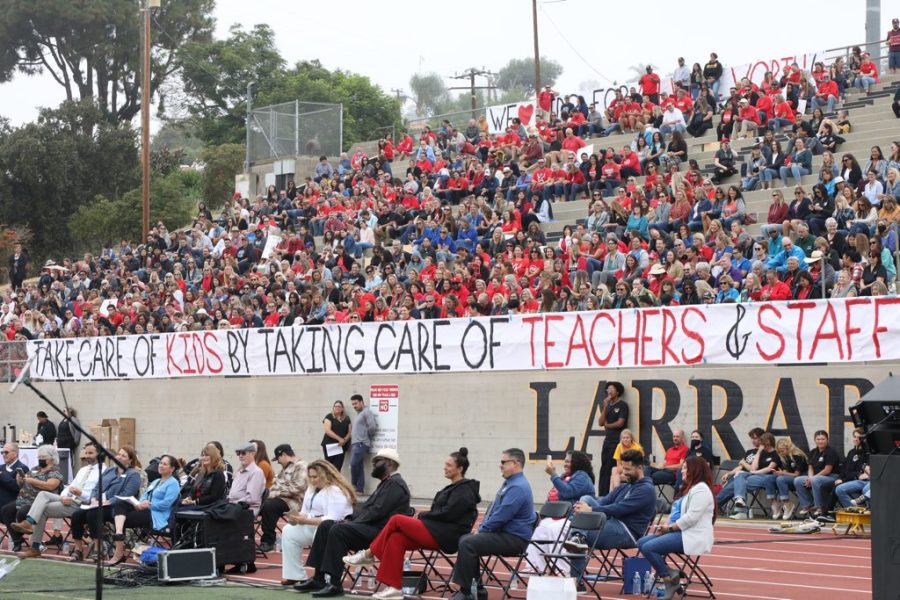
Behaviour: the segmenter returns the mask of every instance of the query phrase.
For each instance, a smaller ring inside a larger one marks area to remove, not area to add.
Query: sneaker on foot
[[[746,503],[744,499],[740,497],[735,497],[734,500],[734,505],[739,508],[746,508]]]
[[[580,533],[574,533],[563,544],[564,548],[570,551],[577,552],[586,552],[590,547],[584,535]]]
[[[802,507],[797,513],[797,517],[800,518],[805,518],[809,515],[813,508],[812,506],[805,506],[807,507]]]
[[[374,564],[374,558],[369,554],[367,550],[362,550],[350,555],[344,556],[342,560],[346,565],[355,567],[366,566]]]
[[[373,594],[372,597],[377,600],[404,600],[404,595],[402,591],[398,589],[394,588],[390,586],[386,586],[386,587]]]
[[[788,520],[792,519],[796,506],[793,502],[785,502],[783,506],[783,519]]]
[[[732,514],[731,518],[735,520],[744,520],[748,519],[748,513],[743,511],[736,511],[736,512]]]

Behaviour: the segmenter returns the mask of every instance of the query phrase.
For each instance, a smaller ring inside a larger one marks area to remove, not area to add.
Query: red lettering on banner
[[[882,306],[900,304],[900,298],[876,297],[875,300],[875,315],[872,336],[872,338],[876,352],[876,358],[881,358],[881,347],[878,335],[880,333],[886,333],[889,328],[879,326],[880,320],[880,310]]]
[[[207,354],[210,358],[214,358],[219,365],[215,368],[212,363],[208,361],[207,366],[212,373],[217,374],[222,372],[224,365],[222,359],[215,350],[215,346],[208,343],[209,338],[211,338],[215,341],[217,341],[217,336],[211,332],[206,332],[203,337],[203,343]]]
[[[174,374],[173,369],[179,374],[183,373],[182,369],[177,364],[172,353],[177,337],[173,335],[169,336],[166,336],[165,340],[166,344],[166,367],[168,375]]]
[[[647,322],[649,318],[659,314],[660,310],[656,308],[648,308],[641,311],[641,323],[640,350],[640,364],[643,366],[657,366],[662,363],[662,359],[647,359],[646,352],[648,346],[655,338],[651,335],[647,335],[648,330],[648,326]]]
[[[565,364],[567,367],[570,364],[573,350],[580,349],[584,352],[588,366],[592,366],[591,355],[589,351],[585,334],[583,321],[579,313],[577,314],[575,323],[570,336],[568,346],[568,351]],[[575,341],[576,333],[580,338],[580,343],[576,343]]]
[[[633,337],[626,337],[624,334],[624,314],[627,310],[620,310],[618,314],[618,327],[617,336],[618,358],[619,366],[623,365],[623,347],[626,343],[634,345],[634,358],[632,364],[638,365],[638,348],[641,331],[641,320],[637,310],[630,311],[630,315],[635,316],[634,320],[635,324],[635,332]]]
[[[605,358],[601,358],[596,351],[596,347],[594,344],[594,333],[596,325],[600,319],[606,319],[613,329],[615,326],[615,322],[611,315],[602,311],[601,313],[596,314],[591,324],[589,335],[591,342],[591,352],[596,363],[600,366],[607,366],[611,359],[615,350],[615,343],[612,344]]]
[[[551,362],[549,358],[549,349],[557,344],[549,339],[550,333],[550,321],[564,321],[565,317],[562,315],[549,314],[544,317],[544,364],[545,368],[559,368],[564,366],[564,363],[555,361]]]
[[[798,310],[799,312],[798,320],[796,330],[796,336],[797,344],[796,357],[798,361],[802,360],[802,347],[803,343],[802,339],[804,315],[806,310],[816,306],[815,302],[808,301],[810,302],[796,302],[788,304],[787,307],[790,310]]]
[[[705,324],[707,320],[705,314],[698,309],[692,307],[687,309],[682,312],[681,319],[681,327],[685,336],[697,342],[699,346],[699,350],[696,356],[692,357],[688,357],[682,348],[681,355],[682,359],[685,364],[695,364],[702,361],[705,351],[705,341],[699,332],[690,329],[687,325],[687,317],[691,314],[697,314]]]
[[[855,334],[861,333],[861,328],[852,326],[852,307],[859,305],[868,305],[870,301],[866,298],[850,298],[845,301],[845,313],[846,317],[845,324],[845,332],[847,351],[847,360],[852,360],[853,354],[852,336]]]
[[[757,351],[764,360],[769,361],[777,360],[783,355],[785,348],[785,339],[778,330],[768,326],[763,322],[764,313],[769,311],[773,312],[776,318],[780,320],[782,315],[778,308],[771,304],[762,304],[757,313],[757,324],[762,331],[778,338],[779,342],[778,348],[770,354],[763,350],[759,342],[755,342]]]
[[[536,366],[536,353],[534,336],[535,338],[535,323],[544,321],[542,316],[532,316],[530,317],[523,317],[522,321],[530,325],[530,344],[531,364],[532,368]]]
[[[675,364],[680,364],[679,356],[671,349],[671,343],[677,331],[677,324],[675,316],[669,308],[662,308],[662,315],[663,319],[662,328],[661,344],[662,364],[667,364],[667,355],[671,357]]]
[[[844,360],[844,354],[836,316],[833,308],[829,302],[825,304],[826,309],[816,332],[809,356],[809,360],[813,360],[820,340],[824,340],[833,339],[836,343],[840,360]],[[827,324],[831,326],[827,332],[823,331]]]
[[[197,374],[199,371],[191,367],[191,363],[190,358],[188,351],[188,343],[191,338],[190,334],[180,333],[176,335],[181,338],[183,351],[182,356],[184,360],[185,365],[184,374]]]

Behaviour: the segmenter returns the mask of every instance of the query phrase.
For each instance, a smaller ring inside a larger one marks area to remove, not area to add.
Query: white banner
[[[111,337],[75,338],[28,341],[28,355],[37,355],[33,368],[34,377],[50,380],[101,380],[220,376],[256,376],[309,374],[464,372],[499,370],[568,369],[679,366],[697,364],[793,364],[900,359],[900,297],[878,297],[835,300],[689,306],[583,312],[274,328],[221,330]]]
[[[729,89],[739,83],[742,78],[746,77],[753,83],[759,85],[763,80],[766,72],[770,70],[777,81],[782,77],[792,64],[796,62],[802,71],[809,75],[813,68],[815,62],[823,59],[825,51],[819,51],[785,57],[763,57],[743,65],[731,67],[725,67],[721,81],[719,91],[721,98],[727,98]]]
[[[491,106],[486,108],[486,115],[489,128],[489,132],[494,134],[505,133],[506,129],[512,122],[513,118],[519,118],[523,126],[527,128],[535,125],[536,121],[536,106],[534,102],[528,101],[523,102]]]

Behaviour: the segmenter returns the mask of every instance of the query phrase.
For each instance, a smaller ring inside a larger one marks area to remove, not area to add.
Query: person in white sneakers
[[[773,434],[766,432],[759,437],[759,447],[754,457],[749,470],[742,471],[734,476],[734,508],[733,519],[746,519],[749,515],[747,493],[760,489],[764,489],[768,500],[772,505],[773,512],[778,508],[776,494],[776,478],[775,471],[781,468],[781,460],[776,448],[776,440]]]
[[[794,481],[796,477],[807,472],[808,462],[806,455],[802,450],[795,446],[790,438],[782,438],[777,441],[776,448],[781,460],[781,468],[774,471],[778,496],[773,504],[773,519],[780,519],[791,520],[797,507],[795,503],[790,501],[790,491],[795,490]],[[776,503],[780,503],[779,507]]]

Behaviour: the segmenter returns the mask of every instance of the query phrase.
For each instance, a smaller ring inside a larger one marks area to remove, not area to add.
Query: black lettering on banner
[[[63,371],[68,378],[74,378],[75,375],[72,369],[72,350],[75,344],[75,340],[66,340],[63,350],[64,358],[64,364]]]
[[[486,359],[488,352],[488,341],[487,332],[484,326],[477,321],[471,320],[467,326],[462,337],[461,344],[461,348],[464,360],[467,365],[470,369],[479,369]],[[471,361],[466,350],[466,343],[469,333],[475,327],[479,328],[481,335],[481,347],[482,353],[480,358],[475,362]]]
[[[418,366],[416,360],[416,355],[413,342],[411,329],[408,322],[404,323],[396,358],[394,369],[399,372],[401,357],[408,354],[413,372],[418,372]]]
[[[160,335],[151,335],[150,338],[149,351],[150,349],[150,358],[149,362],[150,366],[150,371],[151,375],[155,375],[155,359],[157,355],[156,352],[156,341],[160,339]]]
[[[127,338],[124,336],[117,336],[115,339],[116,368],[115,367],[116,377],[124,377],[125,375],[122,369],[122,361],[123,357],[121,352],[122,348],[122,344]]]
[[[322,327],[320,331],[323,337],[322,348],[323,371],[328,372],[328,364],[327,359],[330,357],[335,366],[335,372],[341,373],[341,363],[340,350],[342,338],[342,328],[338,327],[332,328]],[[337,331],[337,338],[336,345],[332,337],[335,330]],[[326,356],[326,344],[328,348],[328,353]]]
[[[311,337],[310,344],[310,356],[312,360],[311,365],[308,370],[309,373],[319,373],[323,371],[322,367],[317,366],[316,337],[320,330],[316,327],[311,327],[306,329]]]
[[[299,350],[301,345],[304,333],[307,329],[301,328],[291,327],[291,356],[293,357],[294,373],[298,367],[303,373],[306,373],[306,368],[303,362],[302,356]]]
[[[536,429],[535,450],[529,454],[529,460],[536,461],[543,460],[549,455],[555,460],[563,460],[568,453],[574,450],[575,437],[568,437],[564,451],[551,451],[549,437],[550,409],[550,392],[558,386],[555,382],[532,382],[528,385],[535,393],[535,423]]]
[[[605,429],[600,428],[598,424],[599,420],[598,416],[601,411],[607,383],[606,381],[600,381],[596,387],[587,422],[585,427],[580,450],[587,453],[587,447],[591,438],[596,437],[605,437]]]
[[[267,370],[269,374],[275,373],[275,369],[272,352],[271,352],[269,340],[269,335],[276,332],[270,328],[261,328],[257,331],[263,335],[264,346],[267,365]]]
[[[231,368],[233,374],[237,374],[241,372],[241,364],[238,354],[240,351],[240,339],[236,330],[226,330],[227,338],[228,356]],[[144,374],[143,372],[139,372],[140,376]]]
[[[665,449],[672,445],[672,428],[668,425],[677,417],[681,404],[680,393],[676,384],[669,380],[655,380],[650,379],[632,381],[632,385],[638,392],[638,422],[640,434],[640,441],[646,452],[652,454],[654,445],[654,432]],[[657,389],[661,391],[664,401],[662,414],[657,418],[653,419],[654,397],[653,391]]]
[[[150,340],[145,336],[135,336],[133,347],[133,355],[132,360],[137,374],[142,377],[150,371],[152,360],[151,355]],[[140,351],[141,346],[144,346],[144,352]],[[141,359],[145,359],[146,362],[142,363]]]
[[[96,376],[98,369],[103,374],[103,378],[109,375],[106,369],[106,361],[104,353],[102,338],[93,338],[92,344],[93,348],[93,354],[91,371],[92,377]]]
[[[810,452],[805,429],[798,405],[792,378],[779,378],[774,395],[771,409],[763,428],[777,437],[789,437],[795,445],[806,453]],[[785,426],[784,428],[775,428],[776,413],[781,413]]]
[[[503,344],[494,341],[495,325],[501,323],[506,325],[510,321],[509,317],[492,317],[490,320],[490,330],[488,347],[490,368],[493,369],[495,364],[494,359],[494,348],[499,348]]]
[[[843,456],[844,436],[846,424],[852,422],[847,409],[846,387],[854,387],[857,391],[856,396],[853,403],[867,394],[874,386],[871,381],[863,378],[820,378],[819,383],[827,388],[828,392],[827,407],[828,414],[827,423],[827,428],[829,432],[830,444]]]
[[[106,376],[118,377],[117,365],[114,366],[113,361],[118,355],[116,339],[111,337],[104,338],[105,349],[104,354],[104,372]]]
[[[345,340],[344,351],[345,363],[351,372],[357,372],[361,367],[365,361],[365,351],[361,349],[364,345],[361,343],[357,345],[357,349],[352,353],[360,359],[356,364],[351,363],[349,355],[347,353],[348,349],[351,347],[350,338],[352,334],[357,333],[363,338],[366,336],[360,326],[354,324],[349,327]]]
[[[747,310],[743,304],[735,304],[735,320],[734,325],[730,328],[726,337],[726,350],[735,360],[739,360],[746,349],[751,332],[749,331],[741,335],[740,330],[740,325],[744,317]]]
[[[295,364],[292,359],[292,355],[288,348],[288,343],[285,335],[286,328],[278,328],[275,330],[276,336],[272,364],[270,370],[271,373],[278,373],[278,363],[279,357],[283,357],[288,362],[291,373],[295,373]],[[268,351],[268,342],[267,344],[267,353]]]
[[[428,357],[427,353],[429,345],[430,337],[427,324],[420,321],[417,322],[418,344],[418,360],[419,366],[422,371],[426,370],[426,364],[429,371],[433,370],[433,366]]]
[[[382,362],[379,350],[380,344],[379,344],[382,333],[386,331],[391,334],[396,342],[396,333],[390,323],[381,323],[376,334],[374,348],[376,364],[378,364],[379,368],[383,370],[388,370],[394,360],[396,353],[392,350],[390,357],[386,362]]]
[[[76,356],[78,369],[81,376],[88,379],[92,374],[91,371],[92,363],[88,361],[87,364],[87,370],[85,370],[85,362],[82,358],[82,353],[85,352],[85,348],[87,345],[87,353],[90,353],[90,339],[84,339],[80,342]]]
[[[451,321],[446,319],[439,320],[432,320],[432,340],[433,362],[433,369],[436,371],[450,371],[450,364],[443,364],[439,362],[439,351],[443,346],[438,341],[438,328],[447,326],[451,324]]]
[[[709,440],[711,445],[714,445],[713,433],[717,435],[730,460],[743,456],[744,448],[743,440],[735,431],[731,423],[740,416],[743,406],[743,394],[741,388],[733,381],[721,379],[691,379],[688,384],[697,390],[697,429],[703,433]],[[724,410],[721,417],[713,419],[712,415],[713,395],[713,388],[720,388],[724,393]]]

